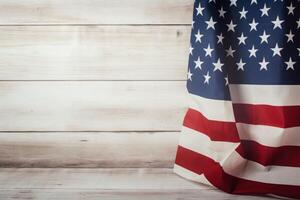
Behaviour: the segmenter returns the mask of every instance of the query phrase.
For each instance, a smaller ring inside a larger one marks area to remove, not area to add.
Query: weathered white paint
[[[193,2],[192,0],[110,0],[57,0],[25,0],[21,1],[17,0],[0,0],[0,24],[190,24],[191,22]]]
[[[0,196],[4,199],[10,200],[13,199],[47,199],[70,200],[89,200],[104,199],[108,200],[123,199],[132,199],[136,200],[143,199],[148,200],[156,199],[165,200],[174,199],[197,200],[207,200],[205,199],[220,200],[230,199],[237,200],[262,200],[271,198],[230,195],[206,186],[188,181],[172,173],[172,169],[79,169],[17,169],[14,168],[10,169],[0,169]]]
[[[182,121],[187,105],[187,97],[185,89],[185,82],[173,81],[86,81],[81,82],[75,81],[54,81],[49,82],[45,81],[25,82],[21,81],[17,82],[0,81],[0,131],[179,131],[181,127]]]
[[[142,168],[129,168],[87,169],[83,168],[79,169],[66,168],[62,169],[56,168],[57,169],[27,168],[2,168],[0,171],[0,188],[5,189],[25,189],[34,188],[45,189],[49,188],[54,189],[117,189],[131,190],[132,189],[162,189],[160,190],[169,189],[198,189],[202,187],[198,184],[186,181],[173,173],[171,169],[153,168],[154,169]],[[201,188],[207,188],[206,186]]]
[[[0,29],[0,80],[185,80],[188,60],[188,53],[190,28],[183,26],[2,26]]]
[[[0,167],[82,167],[87,167],[91,168],[100,167],[104,168],[115,167],[123,168],[126,167],[172,167],[174,162],[178,141],[179,132],[121,132],[117,133],[111,132],[49,132],[38,133],[40,132],[12,133],[0,133]]]
[[[8,200],[21,200],[28,199],[53,200],[51,199],[60,200],[97,200],[101,199],[110,200],[142,200],[140,199],[147,200],[171,200],[169,199],[181,200],[223,200],[274,200],[274,198],[259,197],[241,196],[224,194],[223,192],[215,190],[207,190],[197,189],[190,190],[192,189],[185,190],[181,189],[171,190],[148,190],[150,189],[142,190],[108,190],[86,189],[46,189],[48,190],[40,189],[15,189],[11,190],[0,190],[0,194],[3,199]]]

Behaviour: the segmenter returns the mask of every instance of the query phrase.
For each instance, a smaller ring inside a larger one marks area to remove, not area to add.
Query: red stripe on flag
[[[236,121],[237,122],[245,123],[250,124],[255,124],[266,125],[284,128],[299,126],[300,126],[300,116],[299,118],[300,110],[300,106],[278,106],[262,105],[240,104],[233,104],[234,113]]]
[[[300,167],[300,147],[298,146],[289,146],[273,147],[265,146],[254,141],[246,140],[242,140],[240,145],[236,150],[240,155],[246,159],[254,161],[266,166],[269,165],[287,166],[296,167]]]
[[[225,122],[219,121],[209,120],[203,115],[199,112],[195,110],[189,108],[185,116],[183,124],[184,126],[200,132],[206,135],[213,141],[223,141],[234,142],[238,142],[240,141],[235,123],[233,122]]]
[[[293,198],[300,198],[300,186],[295,186],[276,184],[263,183],[254,181],[247,180],[229,175],[223,169],[220,164],[209,158],[200,154],[180,146],[178,148],[175,163],[180,166],[200,175],[200,174],[204,174],[207,180],[215,186],[220,189],[226,192],[234,194],[249,194],[254,195],[273,194],[286,197]]]

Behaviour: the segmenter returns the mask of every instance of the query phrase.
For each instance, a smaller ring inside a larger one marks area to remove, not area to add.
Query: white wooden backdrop
[[[169,168],[173,165],[180,128],[187,104],[185,84],[193,0],[53,0],[0,0],[0,167],[107,167],[145,167]]]

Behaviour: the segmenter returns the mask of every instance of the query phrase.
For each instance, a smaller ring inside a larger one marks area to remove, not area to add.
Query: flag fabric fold
[[[192,29],[190,41],[189,58],[187,78],[187,89],[189,93],[190,103],[184,119],[175,161],[174,172],[190,180],[207,184],[229,193],[236,194],[259,195],[273,195],[292,198],[300,198],[300,0],[196,0],[194,5]]]

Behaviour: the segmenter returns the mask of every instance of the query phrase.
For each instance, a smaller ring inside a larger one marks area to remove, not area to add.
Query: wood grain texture
[[[38,199],[77,200],[94,200],[103,199],[107,200],[126,199],[141,200],[139,199],[152,200],[156,199],[163,200],[175,199],[179,200],[183,199],[188,200],[204,200],[208,199],[217,200],[270,200],[270,198],[262,197],[257,197],[230,195],[206,186],[188,181],[174,174],[171,169],[80,169],[23,169],[0,169],[0,196],[4,199],[11,200],[22,199]]]
[[[38,0],[40,1],[32,0],[19,1],[17,0],[0,0],[0,24],[190,24],[192,16],[193,2],[192,0],[128,0],[109,0],[111,1],[103,0]]]
[[[99,167],[103,168],[116,167],[122,168],[127,167],[143,167],[147,168],[154,167],[168,168],[173,166],[178,142],[179,132],[146,132],[142,133],[130,132],[121,132],[117,133],[109,132],[86,133],[82,132],[76,132],[28,133],[2,133],[0,135],[0,167],[36,167],[41,168],[45,167],[54,168],[61,167],[59,168],[68,167],[77,168],[81,167],[92,168]]]
[[[186,80],[186,74],[188,59],[188,52],[190,28],[182,26],[52,26],[2,26],[0,29],[0,52],[1,56],[0,65],[0,80]]]
[[[51,200],[53,199],[58,200],[97,200],[101,199],[108,200],[168,200],[210,200],[274,200],[274,198],[262,197],[232,195],[223,193],[223,192],[216,190],[192,189],[185,190],[181,189],[171,190],[173,189],[163,190],[107,190],[85,189],[23,189],[1,190],[0,188],[0,194],[3,199],[10,200],[22,200],[26,199],[35,200],[46,200],[44,199]]]
[[[153,169],[145,168],[130,168],[98,169],[87,169],[83,168],[79,169],[58,169],[60,168],[52,169],[30,168],[1,168],[0,173],[0,189],[27,189],[31,188],[42,189],[100,189],[112,190],[114,189],[125,190],[129,190],[150,189],[154,190],[158,189],[162,190],[173,189],[190,189],[209,188],[206,186],[187,181],[173,173],[171,169],[165,169],[157,168]]]
[[[92,81],[86,82],[70,81],[66,82],[62,81],[49,82],[45,81],[23,82],[12,82],[0,81],[0,131],[179,131],[182,123],[188,100],[185,89],[185,82],[173,81]]]

